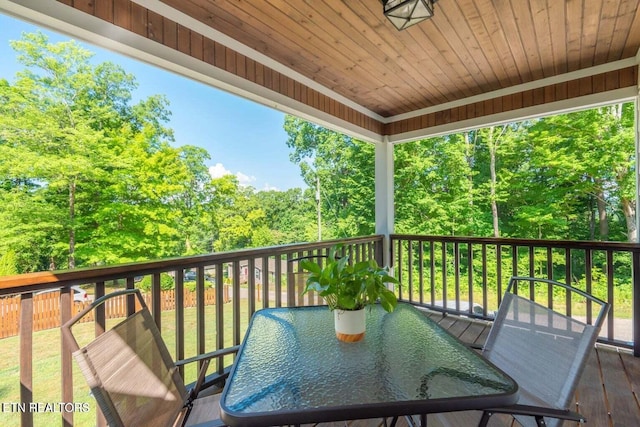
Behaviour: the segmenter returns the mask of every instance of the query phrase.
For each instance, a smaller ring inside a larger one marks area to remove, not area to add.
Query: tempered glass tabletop
[[[224,390],[221,401],[222,419],[230,425],[267,425],[330,421],[483,408],[513,404],[517,399],[517,385],[513,380],[450,334],[413,306],[400,302],[393,313],[386,313],[378,304],[367,310],[367,327],[364,340],[356,343],[344,343],[336,339],[333,322],[333,314],[326,306],[264,309],[254,313],[244,341]]]

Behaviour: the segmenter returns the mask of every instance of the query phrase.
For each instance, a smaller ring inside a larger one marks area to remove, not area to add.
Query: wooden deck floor
[[[576,392],[575,410],[587,418],[586,427],[640,427],[640,358],[636,358],[627,350],[610,347],[597,344],[589,360]],[[490,323],[453,316],[443,316],[438,313],[429,313],[432,318],[466,343],[483,344],[490,329]],[[337,427],[341,426],[358,427],[381,427],[385,425],[382,419],[365,420],[316,424],[317,427]],[[520,426],[511,417],[501,416],[494,416],[488,425],[493,427]],[[580,426],[582,424],[565,422],[564,427]],[[408,425],[404,420],[400,420],[396,426],[404,427]]]

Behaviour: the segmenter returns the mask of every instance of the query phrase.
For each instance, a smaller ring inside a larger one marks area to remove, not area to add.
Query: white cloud
[[[256,181],[256,177],[247,175],[241,172],[234,173],[225,168],[222,163],[217,163],[213,166],[209,167],[209,172],[212,178],[219,178],[226,175],[235,175],[238,181],[241,186],[248,186]]]
[[[219,163],[216,164],[216,165],[209,167],[209,172],[212,178],[219,178],[225,175],[234,175],[230,171],[225,168],[223,164]]]
[[[243,186],[247,186],[256,181],[256,177],[254,176],[248,176],[241,172],[238,172],[235,174],[237,178],[240,185]]]

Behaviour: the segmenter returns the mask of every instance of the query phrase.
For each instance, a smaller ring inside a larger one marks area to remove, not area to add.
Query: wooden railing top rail
[[[576,249],[607,250],[612,250],[634,252],[640,252],[640,243],[635,243],[604,241],[587,241],[530,239],[512,238],[478,237],[452,236],[420,235],[406,234],[390,234],[391,240],[437,241],[446,242],[490,244],[498,244],[511,246],[536,247],[536,246],[545,247]]]
[[[180,257],[110,266],[80,268],[72,270],[47,271],[0,277],[0,295],[33,292],[51,288],[113,280],[142,275],[146,275],[180,269],[192,268],[267,256],[281,255],[309,250],[327,248],[337,243],[352,244],[359,244],[380,241],[384,239],[382,235],[367,236],[308,243],[300,243],[253,249],[239,250],[187,257]]]

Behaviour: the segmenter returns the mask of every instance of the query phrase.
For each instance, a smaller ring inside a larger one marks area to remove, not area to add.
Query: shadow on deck
[[[629,427],[640,426],[640,358],[634,358],[629,350],[597,344],[588,362],[576,392],[575,410],[585,416],[587,420],[586,426],[599,427]],[[427,312],[429,316],[464,342],[474,344],[483,344],[488,334],[491,324],[487,322],[449,315],[444,316],[440,313]],[[352,421],[316,424],[319,427],[381,427],[385,425],[382,419]],[[494,415],[488,426],[495,427],[520,426],[512,418],[504,415]],[[397,427],[405,427],[409,424],[403,418],[398,422]],[[565,422],[566,427],[580,426],[582,424]]]

